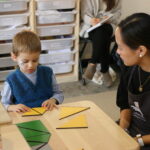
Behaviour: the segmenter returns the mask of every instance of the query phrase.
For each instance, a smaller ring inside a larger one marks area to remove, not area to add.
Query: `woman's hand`
[[[49,99],[45,101],[42,103],[42,107],[46,107],[48,111],[49,109],[50,111],[54,109],[52,108],[58,108],[56,104],[56,99],[50,98],[52,99]]]
[[[8,111],[19,112],[26,112],[30,110],[31,109],[23,104],[18,104],[16,105],[9,105],[7,109]]]
[[[93,26],[99,23],[100,22],[100,18],[92,18],[91,21],[91,25]]]

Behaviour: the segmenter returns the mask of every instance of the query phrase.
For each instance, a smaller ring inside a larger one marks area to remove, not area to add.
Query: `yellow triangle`
[[[39,115],[45,114],[44,113],[46,110],[46,108],[42,107],[34,107],[36,108],[31,108],[30,111],[28,111],[22,114],[22,116],[33,116],[36,115],[34,116]]]
[[[60,118],[58,119],[62,119],[77,113],[81,112],[90,108],[91,107],[61,107],[60,110]]]
[[[40,113],[40,114],[44,114],[46,112],[46,108],[44,107],[33,107],[35,108],[31,108],[34,110]]]
[[[67,128],[65,129],[70,128],[87,128],[88,126],[87,121],[85,115],[82,115],[78,116],[72,119],[65,123],[61,126],[56,129],[64,129]]]

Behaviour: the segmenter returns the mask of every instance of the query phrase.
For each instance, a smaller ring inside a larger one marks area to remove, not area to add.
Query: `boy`
[[[2,92],[2,102],[6,109],[9,111],[23,112],[27,111],[32,107],[45,107],[50,110],[51,110],[55,107],[57,107],[56,104],[62,103],[64,98],[62,92],[59,88],[52,70],[51,68],[44,66],[38,66],[41,49],[41,45],[40,40],[36,34],[30,31],[23,31],[16,34],[13,39],[13,49],[11,53],[11,57],[18,65],[20,67],[13,72],[8,75],[4,84],[4,88]]]

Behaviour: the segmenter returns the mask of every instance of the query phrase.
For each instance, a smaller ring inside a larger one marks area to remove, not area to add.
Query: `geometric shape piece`
[[[20,132],[21,132],[24,137],[25,138],[29,137],[33,137],[40,136],[42,133],[43,135],[43,132],[39,132],[35,130],[26,129],[21,127],[19,127]]]
[[[27,143],[31,146],[29,147],[37,146],[38,149],[40,147],[44,144],[46,143],[38,142],[27,141]]]
[[[60,110],[60,118],[58,119],[62,119],[75,114],[81,112],[90,108],[91,107],[61,107]]]
[[[88,126],[87,121],[85,115],[82,115],[78,116],[72,119],[60,126],[55,129],[62,129],[77,128],[87,128]]]
[[[51,135],[52,134],[45,134],[41,135],[33,137],[27,137],[26,140],[27,142],[31,142],[44,143],[48,143],[49,139]]]
[[[28,111],[22,114],[22,116],[35,116],[44,114],[46,112],[46,108],[42,107],[34,107],[36,108],[31,108],[30,111]]]
[[[23,128],[36,131],[38,132],[42,132],[49,133],[49,131],[47,129],[40,120],[35,120],[33,121],[25,122],[17,124],[16,124],[20,129],[20,127]]]
[[[35,107],[31,109],[34,109],[32,110],[39,112],[40,114],[44,114],[46,112],[46,108],[44,107]]]
[[[48,143],[44,143],[46,144],[42,144],[37,146],[32,146],[32,150],[52,150]]]

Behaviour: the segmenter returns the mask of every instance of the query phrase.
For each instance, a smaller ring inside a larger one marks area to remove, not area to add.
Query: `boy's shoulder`
[[[8,74],[6,78],[7,79],[11,77],[16,75],[17,71],[17,69],[13,71]]]

